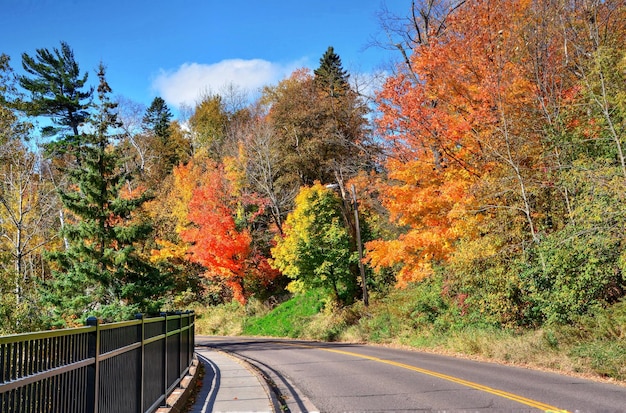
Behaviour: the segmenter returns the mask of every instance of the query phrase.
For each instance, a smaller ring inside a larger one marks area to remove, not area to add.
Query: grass
[[[322,294],[314,290],[301,295],[298,295],[264,315],[247,319],[243,326],[243,333],[248,335],[288,337],[294,338],[301,337],[304,333],[303,329],[311,322],[312,317],[319,313],[323,309]]]
[[[249,304],[244,308],[235,302],[200,312],[197,328],[198,334],[243,335],[284,337],[330,341],[365,342],[407,347],[422,350],[455,355],[597,377],[626,382],[626,300],[605,309],[597,308],[568,325],[551,325],[538,329],[509,329],[482,322],[474,316],[463,314],[441,302],[431,305],[438,299],[429,292],[414,287],[392,292],[383,298],[372,297],[370,307],[364,308],[361,302],[342,308],[335,306],[321,292],[312,291],[296,296],[271,310],[257,302]]]
[[[243,329],[242,322],[245,318],[245,310],[237,301],[218,306],[204,307],[198,307],[194,309],[197,317],[195,325],[196,333],[202,335],[238,335],[242,333]]]

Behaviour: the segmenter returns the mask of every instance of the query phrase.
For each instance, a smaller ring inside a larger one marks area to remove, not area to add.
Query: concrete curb
[[[175,389],[166,400],[166,407],[161,407],[156,410],[155,413],[184,413],[185,411],[186,405],[193,391],[196,387],[199,375],[199,359],[194,355],[188,374],[180,381],[178,388]]]
[[[274,372],[270,367],[256,360],[248,358],[244,356],[236,355],[236,357],[241,359],[250,365],[252,369],[256,370],[264,380],[265,384],[269,386],[271,390],[271,401],[276,412],[282,412],[286,411],[297,412],[303,412],[320,413],[319,409],[303,394],[299,391],[289,379]]]
[[[274,390],[267,381],[271,380],[264,374],[262,370],[245,359],[236,355],[235,354],[220,350],[215,350],[229,357],[234,359],[245,367],[249,371],[254,375],[255,375],[262,386],[270,401],[274,413],[281,413],[282,411],[280,402]]]

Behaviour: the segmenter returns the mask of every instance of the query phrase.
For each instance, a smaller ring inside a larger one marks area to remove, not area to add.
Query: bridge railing
[[[151,413],[161,406],[187,373],[193,360],[195,315],[192,311],[149,318],[138,316],[137,320],[107,324],[99,324],[96,318],[89,318],[85,327],[22,334],[0,337],[0,413]]]

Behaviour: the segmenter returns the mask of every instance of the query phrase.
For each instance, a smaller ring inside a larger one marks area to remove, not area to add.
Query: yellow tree
[[[55,238],[55,214],[59,203],[53,186],[42,177],[41,172],[44,162],[38,153],[30,151],[22,141],[28,137],[29,127],[18,120],[18,116],[9,106],[7,101],[14,97],[15,89],[11,81],[12,73],[8,58],[4,55],[0,55],[0,303],[0,330],[7,333],[14,332],[27,331],[35,325],[41,314],[36,287],[36,281],[43,278],[45,265],[42,255],[44,246]]]
[[[296,291],[314,288],[322,288],[332,293],[335,300],[353,301],[357,290],[357,280],[350,267],[358,258],[356,253],[352,252],[350,246],[350,234],[344,225],[341,213],[341,199],[331,190],[317,183],[310,187],[303,187],[295,200],[295,208],[286,219],[284,236],[277,237],[277,244],[272,250],[272,257],[271,265],[293,280],[290,289]]]
[[[196,106],[193,114],[189,120],[189,125],[191,129],[192,143],[195,150],[203,149],[213,160],[220,160],[223,154],[223,146],[225,141],[229,121],[229,117],[225,106],[224,99],[219,95],[207,95]]]

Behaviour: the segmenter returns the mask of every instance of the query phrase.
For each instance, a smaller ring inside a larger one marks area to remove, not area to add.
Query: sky
[[[107,67],[107,79],[115,94],[148,106],[155,96],[160,96],[176,111],[182,104],[192,107],[207,93],[222,93],[229,84],[254,96],[264,85],[274,85],[298,68],[317,69],[321,57],[330,45],[340,57],[343,66],[353,77],[366,76],[389,67],[390,62],[399,57],[392,51],[371,44],[376,40],[385,40],[379,16],[383,8],[396,15],[408,15],[410,0],[106,0],[0,0],[0,52],[11,56],[11,67],[20,73],[22,52],[34,56],[38,48],[59,48],[62,40],[69,44],[82,71],[88,71],[91,84],[96,82],[95,71],[100,61]]]

